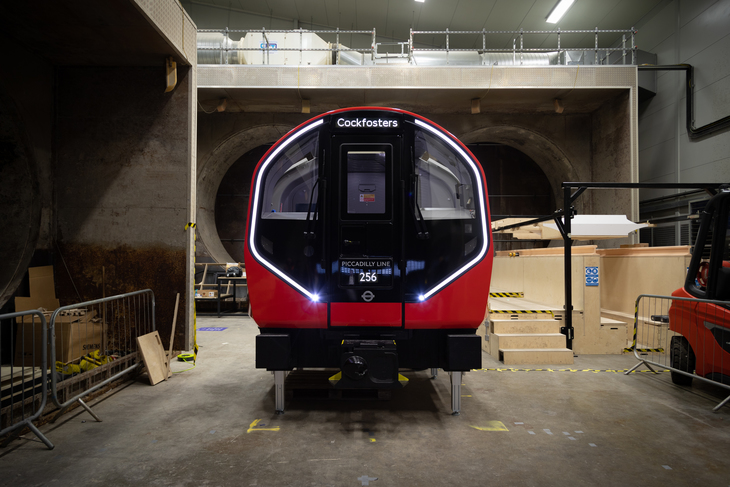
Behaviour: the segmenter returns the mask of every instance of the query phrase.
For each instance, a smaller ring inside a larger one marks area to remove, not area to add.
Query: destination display
[[[370,287],[388,287],[392,285],[393,267],[393,263],[392,259],[340,259],[340,286]]]
[[[362,117],[353,119],[349,118],[337,118],[336,123],[337,127],[344,128],[344,127],[353,128],[398,128],[398,120],[390,119],[375,119]]]

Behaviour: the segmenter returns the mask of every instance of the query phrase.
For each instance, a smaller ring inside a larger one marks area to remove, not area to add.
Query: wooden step
[[[524,364],[539,365],[566,365],[573,364],[573,352],[566,348],[556,348],[552,349],[511,349],[499,350],[500,360],[506,365],[520,365]]]
[[[496,334],[551,334],[560,332],[561,322],[553,319],[545,320],[521,320],[499,319],[491,319],[491,333]]]
[[[499,341],[499,347],[500,351],[508,349],[557,349],[566,347],[566,338],[564,334],[557,333],[536,334],[495,334]]]
[[[626,326],[628,322],[613,319],[602,316],[601,316],[600,320],[600,324],[603,326],[614,326],[612,327],[621,326]]]

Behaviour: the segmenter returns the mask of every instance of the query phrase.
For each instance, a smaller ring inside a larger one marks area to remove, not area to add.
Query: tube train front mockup
[[[285,372],[297,368],[340,368],[332,381],[339,388],[399,388],[405,382],[398,369],[442,368],[447,371],[464,371],[481,367],[481,342],[476,330],[485,317],[492,265],[491,233],[486,184],[481,166],[465,146],[447,131],[419,115],[391,108],[353,108],[329,112],[309,120],[282,137],[262,158],[254,172],[249,205],[245,260],[253,317],[260,329],[256,342],[256,367]]]

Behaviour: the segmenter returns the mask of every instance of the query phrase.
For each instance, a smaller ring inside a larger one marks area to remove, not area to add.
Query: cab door
[[[332,160],[329,179],[334,187],[328,193],[333,200],[329,206],[333,212],[330,216],[330,253],[332,265],[329,287],[330,327],[375,326],[401,327],[403,317],[403,298],[399,265],[403,251],[400,220],[402,216],[401,137],[392,135],[373,137],[348,135],[333,135],[331,142]]]

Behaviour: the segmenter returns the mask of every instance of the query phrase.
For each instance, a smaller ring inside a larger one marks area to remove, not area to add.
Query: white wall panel
[[[695,128],[730,115],[730,0],[673,0],[658,8],[638,26],[637,42],[641,48],[657,54],[659,64],[689,63],[693,65],[695,82],[694,101]],[[730,131],[726,130],[697,140],[689,139],[686,129],[686,106],[684,72],[659,72],[657,79],[657,94],[653,99],[642,104],[639,111],[639,172],[641,182],[730,182]],[[641,200],[664,194],[659,191],[641,191]]]
[[[727,35],[730,25],[730,1],[724,0],[715,3],[681,28],[680,33],[681,42],[680,45],[680,58],[684,60],[690,58],[718,41]]]
[[[640,165],[639,170],[639,177],[642,182],[654,177],[663,176],[670,176],[674,174],[676,170],[677,158],[677,148],[676,139],[672,138],[640,151],[639,156],[640,161],[648,161],[644,164]]]
[[[673,34],[676,21],[676,6],[673,2],[663,8],[654,16],[648,19],[645,24],[640,27],[635,37],[636,42],[640,49],[654,53],[656,53],[658,45],[666,41],[668,37]]]
[[[722,3],[717,0],[685,0],[679,2],[680,18],[681,20],[680,25],[685,25],[693,20],[715,4]]]
[[[640,189],[640,201],[659,197],[664,196],[668,194],[676,193],[678,190],[656,189]],[[656,177],[642,182],[655,183],[675,183],[676,181],[674,174],[668,175]]]
[[[698,168],[703,165],[708,163],[725,159],[730,156],[730,137],[718,137],[715,143],[711,144],[705,144],[684,139],[680,145],[680,152],[681,168],[684,169]],[[725,178],[729,183],[730,178]]]
[[[643,117],[639,124],[639,150],[642,151],[653,146],[674,138],[677,132],[676,118],[677,108],[677,104],[672,104],[658,111],[651,115]]]
[[[655,96],[644,102],[640,105],[639,109],[640,125],[644,118],[649,116],[677,102],[677,98],[684,94],[685,87],[684,83],[685,75],[683,72],[665,72],[663,76],[657,76],[657,91]]]
[[[683,181],[688,183],[693,182],[705,182],[730,182],[730,156],[721,160],[709,162],[701,166],[681,171],[681,177]]]
[[[730,77],[727,76],[700,90],[695,90],[694,97],[695,102],[694,107],[695,127],[699,127],[712,122],[725,116],[730,115]]]

